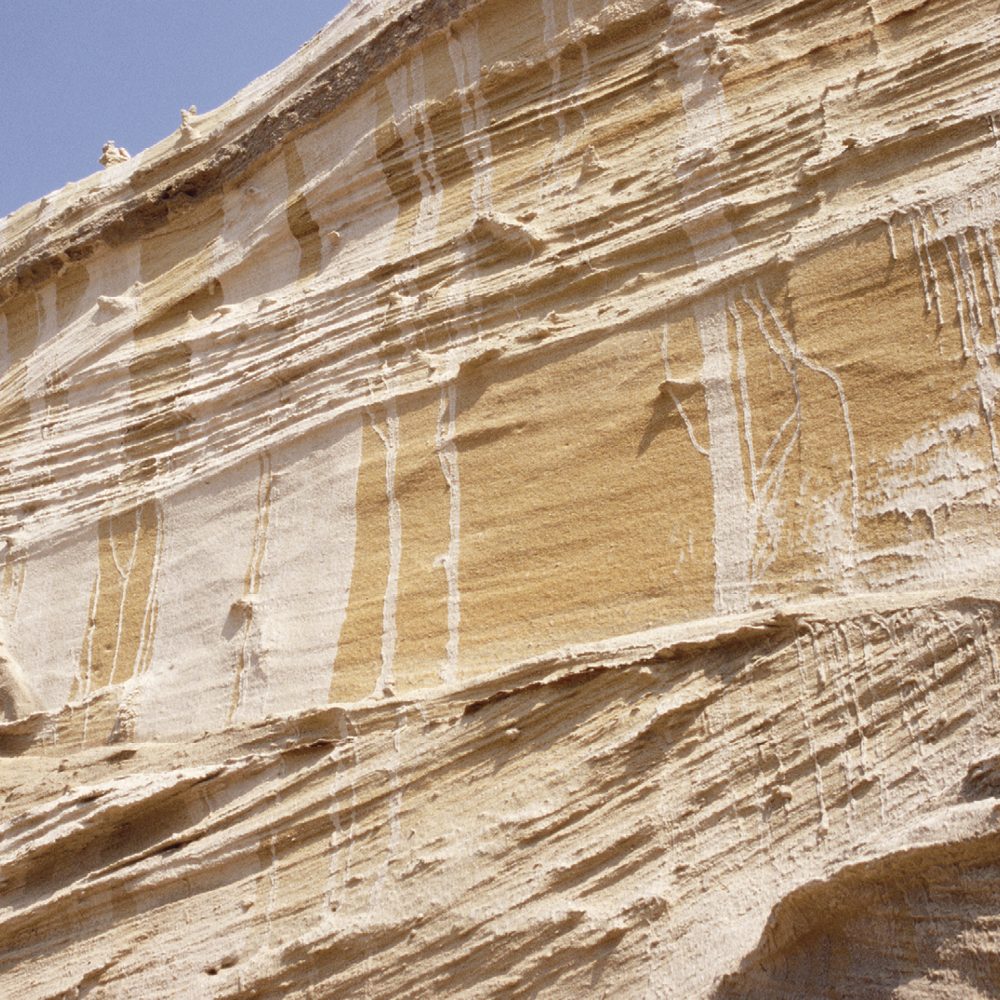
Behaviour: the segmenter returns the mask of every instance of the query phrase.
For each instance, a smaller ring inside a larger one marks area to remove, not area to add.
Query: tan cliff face
[[[281,67],[151,149],[0,220],[0,972],[0,993],[27,997],[282,996],[990,997],[1000,992],[999,566],[1000,562],[1000,1],[616,3],[428,0],[352,7]]]

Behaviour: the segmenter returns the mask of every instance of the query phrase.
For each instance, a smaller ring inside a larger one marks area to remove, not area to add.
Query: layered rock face
[[[184,114],[182,129],[157,146],[0,221],[0,995],[16,997],[1000,997],[1000,427],[1000,0],[398,1],[377,9],[358,2],[288,62],[209,115]]]

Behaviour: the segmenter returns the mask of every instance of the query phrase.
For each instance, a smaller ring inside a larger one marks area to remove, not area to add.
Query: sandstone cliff
[[[1000,0],[540,0],[393,0],[378,8],[359,1],[280,68],[147,151],[22,209],[0,224],[0,996],[18,997],[981,997],[1000,996],[1000,254]]]

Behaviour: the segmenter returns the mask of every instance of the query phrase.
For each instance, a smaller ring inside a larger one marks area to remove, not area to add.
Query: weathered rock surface
[[[763,0],[644,2],[428,0],[353,7],[284,65],[211,114],[189,112],[168,140],[0,221],[0,871],[0,995],[15,997],[1000,997],[1000,250],[1000,0]]]

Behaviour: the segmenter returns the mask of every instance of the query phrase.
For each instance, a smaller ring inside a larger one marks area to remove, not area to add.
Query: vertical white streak
[[[993,277],[994,283],[1000,297],[1000,257],[993,233],[992,226],[987,226],[984,230],[984,237],[989,258],[989,269]],[[996,331],[996,352],[1000,357],[1000,320]],[[984,260],[984,270],[986,265]]]
[[[976,282],[965,233],[960,231],[955,237],[961,286],[955,274],[955,289],[956,300],[964,303],[964,309],[960,307],[960,315],[967,312],[973,354],[977,367],[977,385],[982,416],[990,441],[994,467],[1000,477],[1000,447],[995,426],[996,398],[1000,381],[994,373],[988,351],[982,340],[982,315]],[[984,260],[984,281],[989,282],[985,275],[986,265]]]
[[[436,438],[436,448],[441,468],[449,490],[449,543],[448,552],[442,559],[447,581],[448,593],[447,619],[448,623],[448,637],[446,649],[446,661],[441,670],[441,679],[447,683],[456,681],[458,674],[460,616],[459,564],[460,548],[460,489],[458,453],[454,438],[456,430],[457,391],[454,382],[441,388],[440,407]]]
[[[931,290],[939,328],[944,327],[944,321],[941,301],[939,277],[930,251],[931,237],[926,221],[921,214],[919,218],[920,230],[927,259]]]
[[[970,358],[969,341],[967,330],[964,303],[964,296],[960,284],[959,274],[946,238],[941,242],[945,254],[952,280],[956,303],[956,312],[960,333],[963,359]]]
[[[891,216],[886,222],[889,246],[892,261],[896,262],[898,259],[897,249]]]
[[[156,533],[154,543],[154,553],[146,604],[144,611],[140,634],[140,641],[137,651],[133,675],[137,675],[143,668],[144,664],[148,665],[151,656],[150,645],[155,643],[155,626],[158,596],[158,582],[163,550],[163,508],[159,501],[155,501]]]
[[[973,343],[977,340],[983,326],[983,319],[976,285],[976,281],[965,232],[960,232],[955,236],[958,253],[958,261],[964,287],[970,321],[973,327]]]
[[[739,612],[749,604],[755,531],[754,519],[747,498],[738,412],[732,384],[732,371],[725,295],[717,294],[700,299],[693,308],[703,354],[702,378],[706,400],[709,437],[709,459],[713,496],[715,567],[715,608],[721,612]],[[702,17],[709,6],[680,4],[673,8],[665,44],[676,62],[685,117],[684,154],[710,145],[715,150],[724,149],[729,129],[729,120],[722,86],[710,63],[710,21]],[[721,212],[688,231],[697,261],[711,261],[738,248],[727,220]],[[684,192],[693,194],[697,183],[683,168],[679,174]],[[718,172],[709,162],[706,170]]]
[[[84,642],[84,653],[81,657],[81,697],[85,698],[91,694],[93,679],[93,648],[97,619],[101,582],[101,563],[98,558],[92,596],[88,609],[87,624]]]
[[[753,496],[756,502],[758,491],[758,477],[752,433],[752,417],[749,399],[749,392],[745,354],[744,349],[742,319],[731,297],[727,301],[728,312],[733,321],[737,348],[737,358],[736,365],[743,415],[743,428],[750,468],[750,479]]]
[[[371,881],[369,902],[372,918],[376,919],[391,906],[391,901],[385,899],[387,884],[393,861],[396,859],[403,844],[401,817],[404,799],[403,786],[400,773],[403,762],[402,745],[402,735],[407,726],[405,706],[397,709],[392,738],[392,751],[388,754],[389,788],[387,815],[388,840],[385,859],[377,868]]]
[[[324,916],[327,920],[340,903],[337,897],[338,890],[342,890],[343,878],[337,878],[341,871],[340,852],[343,848],[343,832],[338,805],[343,789],[340,763],[342,751],[338,746],[328,757],[334,773],[330,789],[330,803],[328,809],[331,825],[329,848],[330,853],[324,911]]]
[[[704,358],[702,372],[706,403],[709,434],[709,460],[713,489],[715,561],[716,574],[715,593],[716,610],[726,612],[744,610],[749,600],[751,558],[753,542],[753,523],[746,496],[738,415],[732,385],[725,303],[721,294],[697,302],[694,310]]]
[[[1000,286],[997,282],[997,276],[991,261],[990,254],[982,229],[976,227],[974,231],[981,262],[984,283],[989,301],[989,309],[991,325],[993,332],[995,349],[1000,353]]]
[[[357,807],[357,796],[355,776],[359,763],[356,739],[349,730],[346,716],[341,713],[338,719],[339,742],[328,758],[333,770],[328,811],[331,823],[329,846],[330,855],[326,890],[321,920],[325,924],[331,923],[341,903],[340,896],[346,889],[350,878],[355,838],[355,822]],[[347,814],[346,828],[341,819],[341,813]]]
[[[399,445],[399,418],[395,400],[390,400],[385,404],[386,416],[386,430],[384,434],[373,421],[372,427],[382,440],[385,450],[385,473],[388,508],[389,552],[389,565],[386,588],[383,604],[383,625],[381,649],[381,667],[374,694],[379,697],[392,693],[395,684],[394,671],[394,657],[397,640],[397,626],[396,617],[402,546],[401,512],[395,490],[396,465]]]
[[[929,277],[925,264],[923,255],[922,240],[917,228],[916,221],[913,215],[908,215],[914,252],[918,263],[918,268],[925,305],[925,312],[929,315],[932,311],[931,291]]]
[[[323,920],[329,920],[339,905],[339,893],[343,892],[349,877],[354,838],[354,817],[356,801],[356,791],[351,765],[357,766],[357,751],[354,740],[348,733],[345,715],[339,717],[339,731],[340,741],[328,758],[333,770],[330,794],[329,814],[331,822],[331,831],[329,844],[330,856]],[[348,827],[345,831],[341,818],[341,810],[347,812],[346,804],[341,803],[349,789],[351,802]]]

